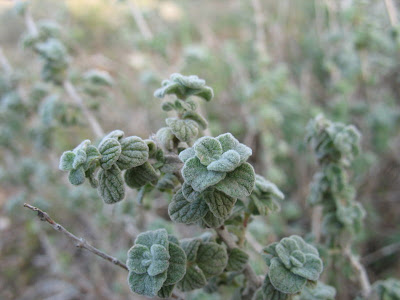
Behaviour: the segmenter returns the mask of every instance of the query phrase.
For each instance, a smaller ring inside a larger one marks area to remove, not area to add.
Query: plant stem
[[[360,284],[362,296],[364,297],[368,297],[370,295],[371,291],[371,285],[366,271],[364,266],[360,263],[359,257],[356,256],[352,253],[350,243],[344,250],[344,254],[346,255],[355,271],[357,272],[358,280]]]
[[[137,6],[135,2],[135,0],[128,0],[127,3],[130,11],[141,33],[145,40],[150,40],[154,37],[140,10]]]
[[[247,281],[247,286],[245,290],[242,295],[242,299],[247,300],[248,300],[252,299],[254,294],[261,285],[261,281],[250,265],[251,264],[247,263],[244,268],[243,272]],[[236,243],[233,239],[231,235],[226,229],[223,225],[220,227],[215,229],[215,230],[218,235],[228,247],[228,249],[233,249],[238,247]]]
[[[394,0],[384,0],[386,9],[389,17],[390,23],[394,28],[397,24],[397,16],[396,7],[393,1]]]
[[[1,47],[0,48],[0,63],[2,66],[4,70],[8,75],[12,73],[12,68],[7,58],[4,54],[4,53]]]
[[[76,243],[77,247],[85,249],[102,258],[128,271],[128,269],[126,265],[117,259],[105,253],[91,245],[84,239],[76,236],[70,232],[61,225],[57,223],[45,212],[34,206],[24,203],[24,207],[36,212],[40,220],[49,223],[55,230],[64,234],[71,240]]]

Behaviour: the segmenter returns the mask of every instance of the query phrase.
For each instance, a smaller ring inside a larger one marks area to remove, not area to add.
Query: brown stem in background
[[[350,244],[344,249],[344,253],[349,260],[353,268],[357,273],[358,280],[360,284],[362,296],[364,297],[368,297],[370,295],[371,291],[371,285],[365,268],[361,263],[359,257],[356,256],[352,253]]]
[[[49,223],[55,230],[64,234],[71,240],[76,243],[77,247],[85,249],[102,258],[128,271],[128,269],[126,265],[117,259],[105,253],[91,245],[84,239],[76,236],[70,232],[61,225],[57,223],[45,212],[34,206],[24,203],[24,207],[36,212],[40,220]]]
[[[149,27],[144,18],[142,13],[138,7],[137,8],[136,1],[134,0],[128,0],[127,3],[130,11],[142,35],[146,40],[150,40],[154,37]]]
[[[393,1],[394,0],[384,0],[385,4],[386,10],[388,14],[390,22],[390,23],[394,28],[397,24],[397,14],[396,7]]]

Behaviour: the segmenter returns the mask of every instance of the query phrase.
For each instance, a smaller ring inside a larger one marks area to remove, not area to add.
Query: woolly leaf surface
[[[117,166],[113,165],[110,169],[107,170],[101,169],[98,174],[98,182],[99,180],[98,192],[100,196],[106,204],[113,204],[118,202],[124,199],[125,195],[125,190],[124,183],[121,172]]]

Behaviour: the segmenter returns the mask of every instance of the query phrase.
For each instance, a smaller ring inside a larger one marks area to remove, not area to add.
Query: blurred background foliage
[[[256,217],[250,228],[253,243],[263,245],[292,234],[310,237],[312,212],[306,203],[310,183],[317,166],[305,142],[306,126],[309,119],[320,113],[335,121],[355,124],[362,133],[362,152],[351,167],[352,184],[357,187],[357,198],[367,209],[365,228],[356,245],[373,283],[377,278],[400,277],[400,152],[400,28],[397,20],[390,19],[384,0],[229,1],[225,0],[128,0],[124,1],[102,0],[34,0],[30,6],[34,19],[56,21],[59,25],[60,35],[70,55],[68,75],[107,132],[119,128],[129,134],[146,138],[163,125],[167,114],[159,108],[160,101],[152,96],[161,81],[172,73],[196,74],[214,88],[215,100],[201,107],[209,121],[212,135],[231,132],[254,150],[251,160],[257,172],[278,185],[286,196],[281,213],[267,217]],[[77,248],[22,208],[24,201],[46,209],[55,219],[79,236],[83,236],[99,248],[123,260],[138,231],[163,227],[181,237],[187,237],[199,232],[200,228],[170,225],[166,208],[169,200],[153,193],[140,207],[135,203],[135,191],[110,210],[105,208],[96,193],[85,184],[78,188],[69,186],[65,175],[58,170],[58,158],[65,149],[71,149],[83,139],[96,140],[80,110],[74,105],[61,87],[40,81],[41,64],[32,52],[24,48],[20,38],[25,30],[23,19],[16,14],[12,1],[0,0],[0,44],[3,58],[0,76],[0,299],[140,299],[128,290],[125,273]],[[113,78],[113,86],[96,92],[87,85],[82,74],[93,68],[107,71]],[[353,299],[357,292],[350,270],[346,270],[349,280],[340,282],[337,299]],[[233,292],[222,288],[219,295],[196,292],[190,299],[226,299]],[[252,263],[257,271],[266,273],[260,257],[253,248],[251,252]]]

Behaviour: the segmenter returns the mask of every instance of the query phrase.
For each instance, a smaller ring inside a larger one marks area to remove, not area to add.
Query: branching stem
[[[61,225],[57,223],[45,212],[34,206],[24,203],[24,207],[36,212],[40,220],[48,223],[57,231],[62,233],[75,243],[77,247],[85,249],[102,258],[128,271],[127,266],[116,258],[109,255],[96,248],[90,244],[84,239],[76,236],[66,229]]]

